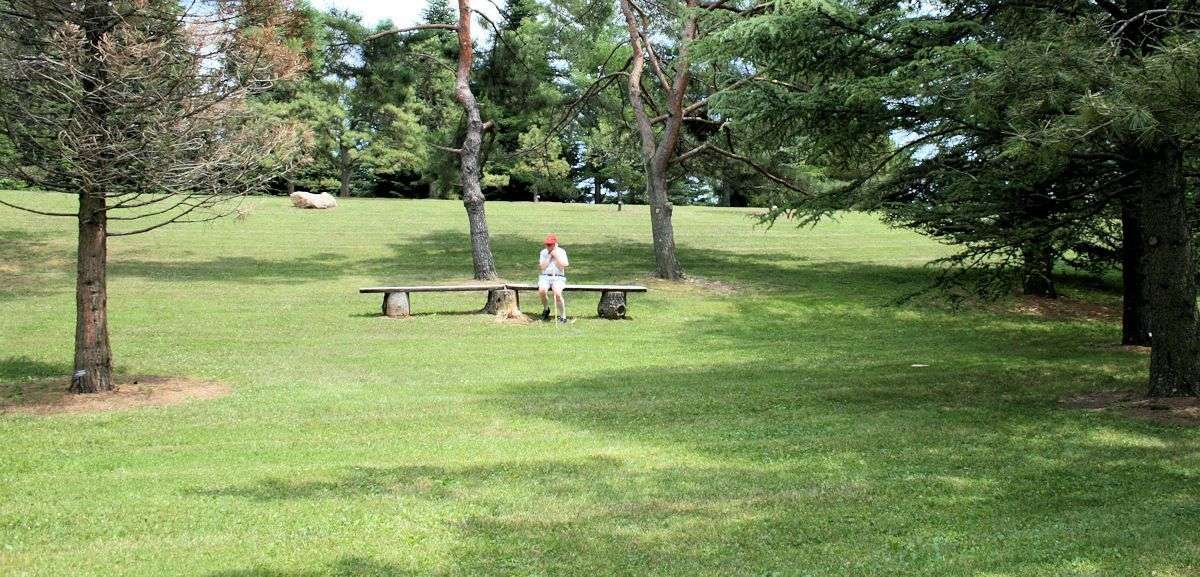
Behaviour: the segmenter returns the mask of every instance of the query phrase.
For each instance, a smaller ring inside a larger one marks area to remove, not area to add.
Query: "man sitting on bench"
[[[558,246],[556,234],[549,234],[545,240],[545,247],[541,252],[539,258],[539,267],[541,271],[538,280],[538,291],[543,307],[542,320],[549,320],[551,311],[548,302],[548,290],[553,292],[559,323],[567,323],[565,299],[563,293],[566,283],[565,270],[569,264],[565,250]]]

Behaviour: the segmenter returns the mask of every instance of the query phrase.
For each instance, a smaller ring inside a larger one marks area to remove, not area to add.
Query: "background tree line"
[[[513,0],[503,6],[497,19],[476,15],[487,36],[477,40],[472,76],[482,115],[495,125],[484,144],[485,161],[481,183],[488,200],[545,200],[598,203],[640,203],[646,201],[638,138],[626,97],[613,90],[593,91],[594,71],[629,61],[628,37],[615,6],[605,2]],[[357,14],[336,10],[320,11],[303,2],[296,6],[309,24],[304,31],[308,71],[303,77],[278,85],[256,103],[264,115],[303,120],[310,133],[300,166],[272,185],[277,194],[297,189],[351,196],[459,198],[457,162],[440,148],[451,148],[464,131],[461,111],[453,100],[454,75],[458,50],[454,38],[435,30],[371,37],[394,26],[390,21],[368,27]],[[747,172],[692,168],[689,178],[674,183],[669,195],[674,203],[745,206],[765,200],[761,184]],[[456,23],[459,14],[448,0],[428,0],[419,24]]]

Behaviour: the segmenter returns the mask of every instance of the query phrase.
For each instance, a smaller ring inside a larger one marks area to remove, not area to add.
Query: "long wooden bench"
[[[384,294],[382,312],[387,317],[403,317],[412,315],[411,293],[434,292],[488,292],[488,302],[483,312],[494,312],[498,304],[510,296],[516,300],[516,304],[519,309],[521,291],[536,291],[538,287],[534,284],[500,283],[478,284],[370,287],[362,288],[358,292],[365,294]],[[625,318],[627,311],[627,293],[643,293],[648,291],[647,287],[636,285],[566,285],[564,290],[574,292],[600,292],[601,296],[597,310],[598,315],[603,318],[616,319]]]
[[[361,288],[359,292],[363,294],[383,294],[382,312],[386,317],[402,317],[411,315],[411,293],[434,292],[486,292],[490,294],[494,291],[505,290],[505,285],[501,283],[491,283],[487,284],[472,284],[458,285],[373,287]]]

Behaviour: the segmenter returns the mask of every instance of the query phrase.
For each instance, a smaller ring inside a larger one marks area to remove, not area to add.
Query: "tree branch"
[[[768,169],[750,158],[719,147],[714,145],[709,144],[707,149],[727,158],[742,162],[770,180],[788,189],[809,196],[813,195],[810,189],[797,185],[786,179],[772,172]]]
[[[426,24],[416,26],[401,28],[396,28],[389,30],[376,33],[368,36],[365,40],[370,41],[390,35],[395,35],[418,31],[429,30],[445,30],[454,31],[458,28],[453,24]]]
[[[26,212],[43,216],[62,217],[78,217],[78,213],[62,213],[43,211],[34,209],[10,203],[0,199],[0,205],[8,206],[8,207]]]
[[[740,79],[735,82],[716,90],[707,96],[683,109],[683,113],[685,116],[694,112],[704,107],[710,102],[712,98],[724,92],[734,90],[750,82],[762,80],[761,76],[754,76]],[[668,119],[670,115],[661,115],[650,120],[656,124]]]

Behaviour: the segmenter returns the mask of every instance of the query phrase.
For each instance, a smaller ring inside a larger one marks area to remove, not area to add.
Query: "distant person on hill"
[[[549,320],[551,311],[548,302],[548,290],[553,292],[559,323],[567,323],[565,299],[563,293],[566,283],[565,271],[569,264],[568,258],[565,250],[558,246],[556,235],[552,233],[547,236],[544,243],[545,247],[541,252],[539,258],[539,267],[541,271],[538,281],[538,290],[543,307],[542,320]]]

